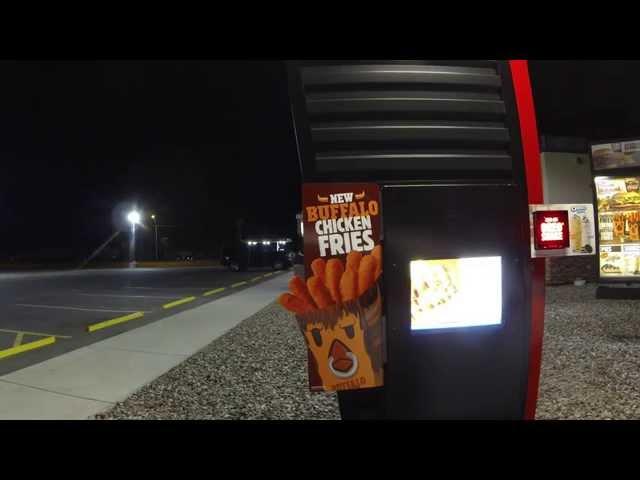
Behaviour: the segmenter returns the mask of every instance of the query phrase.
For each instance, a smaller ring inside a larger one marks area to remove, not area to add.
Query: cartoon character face
[[[360,309],[347,309],[339,307],[332,310],[322,312],[327,318],[316,317],[311,321],[306,322],[302,327],[307,344],[315,359],[318,372],[323,384],[327,390],[338,390],[356,387],[373,386],[379,384],[377,375],[372,366],[371,359],[367,351]],[[331,315],[338,316],[335,322],[335,317],[331,319]]]

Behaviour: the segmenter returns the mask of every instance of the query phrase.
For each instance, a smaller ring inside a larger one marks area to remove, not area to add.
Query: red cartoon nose
[[[346,355],[351,352],[343,343],[336,339],[332,344],[329,354],[333,359],[332,365],[334,369],[340,372],[347,372],[352,368],[353,364],[353,360],[350,356]]]

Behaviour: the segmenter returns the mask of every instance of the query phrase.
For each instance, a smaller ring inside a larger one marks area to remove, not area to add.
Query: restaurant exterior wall
[[[585,154],[550,152],[545,152],[540,155],[543,174],[544,203],[591,203],[593,200],[591,171],[589,155]]]
[[[544,203],[592,203],[593,199],[590,158],[587,152],[562,152],[553,151],[541,153],[541,162],[543,178]],[[574,257],[559,257],[546,259],[546,284],[553,285],[572,283],[577,279],[583,279],[589,282],[597,281],[596,260],[595,256],[576,256]]]
[[[558,285],[572,283],[578,278],[586,280],[588,282],[596,282],[597,278],[596,265],[597,257],[593,256],[574,256],[572,257],[559,257],[546,259],[546,281],[547,285]]]

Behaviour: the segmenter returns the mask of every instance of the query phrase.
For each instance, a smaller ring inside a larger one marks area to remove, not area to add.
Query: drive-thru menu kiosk
[[[443,419],[521,419],[534,417],[539,375],[544,301],[544,260],[530,257],[529,205],[542,203],[538,142],[533,104],[526,61],[356,61],[290,62],[288,68],[292,113],[303,180],[307,183],[376,182],[381,190],[385,356],[383,387],[338,392],[342,418]]]
[[[640,139],[620,139],[597,142],[590,144],[594,187],[594,202],[597,213],[598,241],[598,287],[595,294],[599,298],[640,298]]]

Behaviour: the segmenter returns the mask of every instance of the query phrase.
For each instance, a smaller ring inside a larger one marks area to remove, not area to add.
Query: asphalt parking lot
[[[220,267],[188,267],[184,268],[146,268],[13,273],[0,273],[0,375],[37,363],[69,351],[160,319],[180,311],[198,306],[265,280],[278,273],[267,269],[234,273]]]

